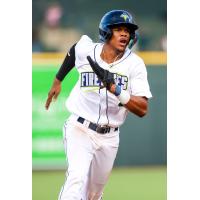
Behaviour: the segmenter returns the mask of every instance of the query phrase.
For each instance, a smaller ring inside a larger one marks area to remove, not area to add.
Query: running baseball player
[[[98,200],[102,199],[104,187],[107,182],[115,160],[119,144],[119,128],[123,123],[129,111],[130,112],[142,118],[147,113],[148,99],[152,97],[147,78],[147,73],[145,65],[142,59],[130,50],[137,40],[136,33],[138,27],[133,20],[131,14],[123,10],[112,10],[104,15],[99,26],[99,35],[101,43],[94,43],[88,36],[83,35],[79,41],[71,47],[66,57],[55,78],[52,86],[49,92],[45,107],[48,109],[52,100],[57,98],[61,90],[61,82],[71,69],[75,66],[79,73],[79,79],[69,96],[66,102],[67,109],[72,113],[64,124],[63,130],[64,142],[68,163],[68,169],[66,173],[66,180],[59,194],[59,200]]]

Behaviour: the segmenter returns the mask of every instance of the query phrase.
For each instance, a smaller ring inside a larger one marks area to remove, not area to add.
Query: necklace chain
[[[112,63],[109,64],[111,68],[114,64],[113,63],[118,59],[121,54],[120,52],[114,59],[112,62]],[[105,60],[105,52],[103,48],[102,51],[103,57]]]

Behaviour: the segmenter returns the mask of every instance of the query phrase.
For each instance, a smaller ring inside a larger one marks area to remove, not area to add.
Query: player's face
[[[109,44],[111,45],[119,51],[122,52],[120,51],[125,51],[127,45],[128,45],[130,38],[130,31],[127,27],[123,26],[117,26],[112,29],[112,34],[113,32],[111,39],[109,40]]]

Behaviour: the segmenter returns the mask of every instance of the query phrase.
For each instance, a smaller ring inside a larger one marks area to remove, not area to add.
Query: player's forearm
[[[144,97],[137,96],[133,96],[131,95],[130,99],[127,104],[124,105],[124,107],[125,107],[131,112],[135,114],[140,117],[142,117],[146,115],[148,106],[148,102],[146,98]]]
[[[135,114],[140,117],[142,117],[146,115],[147,111],[148,103],[147,98],[139,96],[135,96],[131,95],[126,91],[121,90],[121,89],[118,85],[118,90],[117,87],[114,83],[110,88],[110,92],[116,95],[120,101],[124,106],[125,107],[131,112]]]
[[[62,83],[58,78],[57,80],[56,76],[53,82],[52,86],[48,94],[49,95],[53,97],[54,96],[56,96],[56,98],[59,94],[61,90],[61,83]]]
[[[53,82],[52,87],[56,87],[61,85],[61,82],[56,76]]]

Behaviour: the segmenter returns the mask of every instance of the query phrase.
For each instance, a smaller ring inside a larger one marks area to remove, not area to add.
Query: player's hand
[[[101,81],[106,88],[110,91],[112,84],[115,84],[114,78],[114,74],[110,72],[109,71],[104,69],[100,67],[98,63],[93,60],[92,59],[90,56],[87,56],[87,59],[90,65],[97,76]]]
[[[47,111],[53,99],[55,101],[57,98],[61,90],[61,82],[57,79],[55,79],[53,85],[48,94],[48,97],[46,101],[45,106],[45,107]]]

